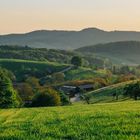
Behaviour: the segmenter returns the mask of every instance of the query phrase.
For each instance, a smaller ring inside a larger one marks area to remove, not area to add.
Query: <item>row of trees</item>
[[[124,97],[128,97],[132,99],[137,100],[140,98],[140,81],[136,81],[138,82],[132,82],[129,84],[127,84],[123,87],[116,88],[116,91],[115,89],[113,94],[112,94],[115,99],[118,100],[119,99],[119,95],[123,95]]]

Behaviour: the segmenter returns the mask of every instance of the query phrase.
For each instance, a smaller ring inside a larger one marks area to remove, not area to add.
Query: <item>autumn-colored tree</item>
[[[29,101],[32,100],[32,99],[34,95],[34,93],[31,86],[27,83],[21,83],[23,84],[19,84],[17,87],[17,90],[20,96],[21,97],[23,102],[25,103],[25,101]]]
[[[53,82],[57,83],[58,82],[63,82],[65,77],[64,73],[59,73],[61,72],[57,73],[54,73],[52,76],[52,78]]]
[[[34,93],[37,93],[39,91],[40,87],[39,80],[35,77],[30,77],[28,78],[27,78],[25,82],[29,84],[32,88]]]

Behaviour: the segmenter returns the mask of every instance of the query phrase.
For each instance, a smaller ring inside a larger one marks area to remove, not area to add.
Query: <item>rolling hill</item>
[[[131,80],[133,81],[129,81],[116,84],[102,88],[92,91],[88,93],[86,93],[86,96],[90,97],[90,102],[93,103],[106,103],[119,101],[132,100],[128,97],[124,97],[123,94],[123,88],[127,86],[128,85],[134,84],[135,83],[139,81],[140,80]],[[113,95],[115,92],[118,96],[118,100],[117,101],[115,97],[113,97]]]
[[[52,49],[40,48],[33,48],[25,46],[26,47],[20,46],[16,46],[8,45],[10,46],[4,45],[0,45],[0,58],[11,59],[17,59],[28,60],[39,61],[43,61],[56,62],[61,64],[64,63],[70,63],[71,58],[76,55],[75,53],[71,51],[61,50]]]
[[[0,59],[0,67],[5,68],[13,72],[19,82],[20,81],[24,79],[24,78],[28,76],[32,76],[36,75],[36,76],[40,77],[47,76],[45,75],[50,74],[58,72],[69,67],[69,65],[61,64],[50,62],[33,61],[26,60],[12,59]]]
[[[132,41],[125,41],[121,42],[117,42],[102,44],[88,46],[77,49],[75,50],[83,54],[91,56],[89,55],[95,55],[99,57],[104,57],[109,59],[117,63],[122,64],[127,64],[131,65],[140,64],[140,42]]]
[[[70,69],[68,68],[72,66],[69,64],[62,64],[53,62],[33,61],[29,60],[11,59],[0,59],[0,67],[5,68],[11,71],[16,76],[17,80],[17,81],[21,81],[28,76],[34,76],[40,78],[44,78],[48,75],[53,75],[51,74],[57,73],[65,71],[65,78],[66,81],[81,80],[90,79],[98,77],[103,77],[107,76],[107,71],[104,71],[100,70],[94,71],[90,68],[80,67],[77,69],[73,68],[73,67]],[[66,71],[64,70],[68,69],[70,70]]]
[[[27,33],[23,34],[17,34],[1,35],[0,38],[0,45],[16,45],[23,46],[27,45],[31,47],[42,48],[69,49],[75,49],[84,46],[93,45],[101,43],[106,43],[120,41],[128,41],[132,40],[136,41],[140,41],[140,32],[126,31],[105,31],[95,28],[87,28],[80,31],[72,31],[50,30],[40,30]]]
[[[71,64],[71,60],[73,56],[78,56],[82,57],[83,62],[83,66],[88,66],[86,65],[92,66],[103,67],[104,63],[104,59],[103,59],[96,57],[92,56],[92,57],[86,55],[82,55],[75,51],[62,50],[56,49],[38,48],[33,48],[25,46],[24,47],[22,46],[3,45],[0,45],[0,59],[13,59],[28,60],[32,61],[51,62],[55,62],[61,64]]]

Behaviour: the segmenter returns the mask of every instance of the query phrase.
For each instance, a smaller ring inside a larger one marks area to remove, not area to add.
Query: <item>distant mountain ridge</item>
[[[95,28],[87,28],[80,31],[75,31],[55,30],[40,30],[27,33],[23,34],[14,34],[4,35],[0,35],[0,45],[14,45],[25,46],[27,45],[31,47],[38,48],[66,49],[66,50],[71,49],[76,49],[80,47],[85,46],[93,45],[101,43],[106,43],[120,41],[140,41],[140,32],[130,31],[106,31]]]
[[[140,42],[136,41],[123,41],[121,42],[115,42],[103,44],[92,45],[90,46],[82,47],[78,49],[74,50],[77,52],[79,52],[86,55],[91,56],[89,55],[94,55],[107,58],[120,64],[120,63],[123,64],[132,64],[130,65],[140,64]]]

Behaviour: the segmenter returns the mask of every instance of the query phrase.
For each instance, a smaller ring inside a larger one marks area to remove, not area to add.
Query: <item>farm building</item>
[[[82,90],[89,91],[94,89],[93,84],[87,84],[85,85],[81,85],[77,87],[80,88]]]
[[[63,91],[63,92],[71,97],[74,97],[77,92],[76,93],[77,87],[75,86],[63,86],[59,88],[61,89],[59,90]]]
[[[90,91],[94,89],[93,85],[91,84],[86,84],[86,85],[72,86],[65,86],[67,85],[60,87],[60,90],[67,94],[68,95],[70,95],[70,97],[76,96],[74,95],[77,94],[82,90],[83,91]]]

